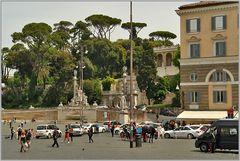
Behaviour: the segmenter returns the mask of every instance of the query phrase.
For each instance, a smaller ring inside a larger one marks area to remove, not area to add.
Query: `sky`
[[[25,25],[33,22],[37,23],[42,22],[46,23],[53,27],[53,24],[59,22],[63,20],[72,22],[74,25],[78,20],[85,21],[86,16],[87,17],[94,14],[101,14],[116,18],[122,19],[122,23],[130,21],[130,2],[125,1],[121,2],[117,1],[106,2],[65,2],[61,1],[57,2],[18,2],[10,1],[12,2],[2,1],[2,47],[10,47],[13,45],[12,42],[11,34],[15,32],[20,32]],[[147,24],[147,27],[143,28],[138,35],[139,37],[144,38],[149,38],[149,33],[156,31],[169,31],[175,33],[178,37],[172,41],[177,45],[180,41],[180,19],[174,10],[177,10],[179,6],[190,3],[189,1],[187,2],[180,1],[176,2],[165,2],[159,1],[146,2],[142,1],[138,2],[133,1],[133,8],[132,12],[133,16],[133,22],[143,22]],[[115,41],[118,39],[127,39],[129,35],[128,31],[124,30],[119,25],[114,31],[111,36],[111,40]]]

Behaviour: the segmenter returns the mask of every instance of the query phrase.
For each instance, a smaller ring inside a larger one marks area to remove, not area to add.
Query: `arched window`
[[[162,67],[162,54],[159,54],[157,57],[157,65],[158,67]]]
[[[171,53],[167,53],[166,58],[166,66],[171,66],[172,64],[172,54]]]
[[[214,74],[213,72],[210,78],[210,81],[213,82],[223,82],[230,81],[230,78],[228,74],[226,73],[228,72],[222,71],[220,70],[221,71],[217,70],[219,71],[215,71]]]

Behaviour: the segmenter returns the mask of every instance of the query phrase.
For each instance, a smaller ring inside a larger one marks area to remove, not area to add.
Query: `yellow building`
[[[180,74],[181,80],[180,87],[181,85],[181,103],[184,110],[199,110],[203,111],[214,110],[225,110],[233,106],[238,106],[238,48],[239,27],[238,18],[238,1],[201,1],[201,2],[184,5],[179,7],[176,13],[180,16],[181,44]]]

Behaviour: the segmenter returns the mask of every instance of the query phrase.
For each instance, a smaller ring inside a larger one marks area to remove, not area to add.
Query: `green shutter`
[[[225,91],[222,92],[223,96],[223,102],[226,103],[227,103],[227,92]]]
[[[227,17],[225,16],[223,16],[223,29],[226,29],[227,23]]]
[[[197,57],[200,57],[200,44],[197,44]]]
[[[213,102],[216,103],[217,101],[217,92],[215,91],[213,91]]]
[[[200,32],[200,19],[197,19],[197,32]]]
[[[213,31],[216,30],[215,21],[215,17],[212,17],[212,29]]]
[[[190,20],[186,20],[186,32],[189,33],[190,31]]]
[[[220,45],[219,47],[219,42],[216,42],[215,45],[216,45],[215,50],[216,48],[216,56],[219,56],[220,52],[219,54],[219,49]]]
[[[226,56],[226,42],[221,43],[223,44],[223,55]]]

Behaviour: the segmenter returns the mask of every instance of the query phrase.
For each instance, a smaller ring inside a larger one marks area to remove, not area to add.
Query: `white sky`
[[[2,2],[2,47],[12,47],[11,34],[14,32],[21,32],[22,29],[26,24],[34,22],[44,22],[48,24],[53,27],[53,24],[61,21],[61,20],[73,22],[71,23],[75,24],[79,20],[84,21],[85,23],[85,18],[93,14],[102,14],[121,19],[122,23],[130,21],[130,12],[129,14],[130,3],[125,1],[126,2]],[[190,2],[144,2],[133,2],[133,22],[143,22],[147,24],[147,27],[143,28],[138,36],[142,38],[149,38],[149,33],[156,31],[163,30],[172,32],[177,35],[177,38],[173,40],[175,44],[179,43],[180,39],[180,19],[174,10],[177,10],[179,6],[190,3]],[[127,39],[129,34],[127,31],[118,26],[112,34],[111,36],[111,40],[114,41],[120,38]]]

